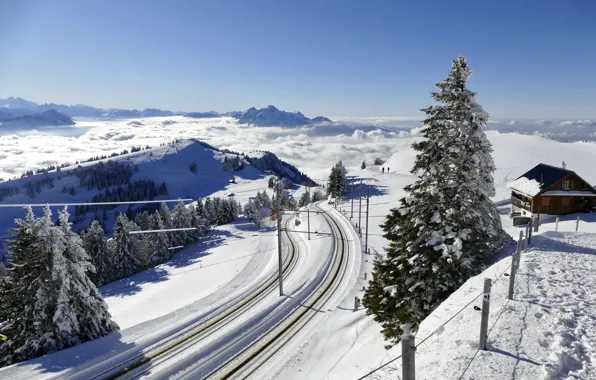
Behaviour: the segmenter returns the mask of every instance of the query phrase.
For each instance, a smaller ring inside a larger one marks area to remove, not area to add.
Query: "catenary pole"
[[[281,297],[283,294],[283,289],[282,266],[282,248],[281,225],[281,196],[280,185],[278,182],[277,187],[277,218],[278,240],[278,259],[279,281],[279,291]]]
[[[369,205],[370,189],[370,185],[367,185],[367,190],[366,209],[366,226],[365,245],[365,251],[364,249],[365,255],[368,251],[368,245],[369,225]]]
[[[361,232],[361,223],[362,205],[362,178],[360,181],[360,186],[359,205],[359,213],[358,228],[360,237],[362,237]]]

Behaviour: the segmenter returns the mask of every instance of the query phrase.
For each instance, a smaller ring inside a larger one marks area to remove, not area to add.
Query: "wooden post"
[[[560,218],[559,216],[556,216],[556,224],[555,229],[556,233],[558,231],[558,227]]]
[[[407,324],[402,326],[403,333],[401,337],[402,353],[402,380],[415,380],[415,336],[411,333],[411,325]]]
[[[484,280],[483,301],[482,305],[481,326],[479,345],[479,349],[486,350],[487,339],[488,325],[489,312],[490,304],[490,296],[492,283],[490,278],[485,278]]]

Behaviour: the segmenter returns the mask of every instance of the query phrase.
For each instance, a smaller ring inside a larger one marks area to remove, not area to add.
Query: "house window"
[[[562,184],[562,185],[563,190],[571,190],[573,187],[573,182],[569,180],[564,180]]]

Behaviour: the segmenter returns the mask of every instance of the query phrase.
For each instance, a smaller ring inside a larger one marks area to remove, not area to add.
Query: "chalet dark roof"
[[[540,163],[536,166],[518,178],[526,177],[531,180],[535,180],[540,183],[542,183],[541,189],[543,190],[547,188],[553,184],[557,182],[566,176],[574,172],[569,170]]]

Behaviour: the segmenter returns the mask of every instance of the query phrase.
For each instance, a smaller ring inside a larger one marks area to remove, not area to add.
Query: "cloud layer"
[[[5,131],[0,136],[0,178],[11,178],[24,172],[53,164],[70,163],[94,156],[112,153],[135,146],[157,145],[178,138],[195,138],[206,141],[215,146],[243,152],[258,150],[272,151],[281,158],[295,165],[313,177],[324,178],[330,166],[340,160],[349,166],[359,166],[362,161],[372,162],[375,157],[388,158],[392,153],[404,149],[413,142],[412,137],[417,137],[421,126],[420,121],[410,118],[334,118],[339,121],[331,125],[322,125],[291,128],[269,127],[250,127],[239,125],[231,118],[205,119],[190,119],[182,117],[168,117],[113,121],[82,121],[72,128],[57,128],[27,131]],[[596,140],[596,120],[572,120],[552,121],[538,120],[534,121],[491,121],[487,128],[507,132],[538,133],[552,138],[571,141],[584,140]]]

